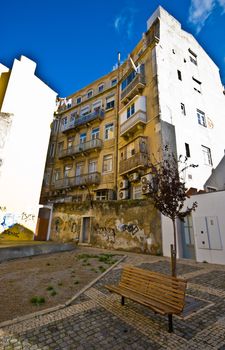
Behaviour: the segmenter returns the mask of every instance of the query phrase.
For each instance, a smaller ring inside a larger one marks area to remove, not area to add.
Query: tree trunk
[[[176,277],[176,262],[177,252],[177,248],[176,231],[176,226],[175,219],[172,219],[173,223],[173,230],[174,238],[174,242],[173,246],[171,243],[171,266],[172,276]]]

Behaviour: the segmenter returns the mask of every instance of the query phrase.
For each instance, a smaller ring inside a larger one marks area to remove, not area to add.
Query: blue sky
[[[24,55],[37,62],[37,74],[42,79],[62,97],[71,94],[103,75],[111,71],[117,60],[117,52],[120,51],[122,60],[126,58],[137,43],[146,29],[146,22],[158,5],[162,6],[182,23],[182,28],[193,34],[206,51],[219,67],[222,80],[225,85],[225,0],[121,0],[89,0],[83,1],[79,0],[2,0],[1,5],[1,13],[0,30],[1,34],[0,47],[0,63],[10,67],[14,59]]]

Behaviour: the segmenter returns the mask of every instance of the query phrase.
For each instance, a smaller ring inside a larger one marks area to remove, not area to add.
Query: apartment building
[[[198,169],[188,170],[185,178],[187,186],[202,189],[205,182],[224,154],[225,144],[223,134],[223,125],[225,105],[225,98],[218,68],[192,35],[183,30],[180,23],[160,6],[147,21],[147,30],[126,61],[115,70],[67,98],[59,100],[59,106],[53,122],[41,198],[41,204],[49,204],[90,200],[102,201],[115,199],[120,200],[145,198],[147,189],[145,185],[149,177],[149,161],[162,157],[162,149],[166,144],[174,154],[186,156],[191,163],[198,164]]]

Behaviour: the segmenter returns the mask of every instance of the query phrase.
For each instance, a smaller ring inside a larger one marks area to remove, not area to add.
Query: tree
[[[153,205],[165,216],[171,218],[173,225],[173,233],[174,243],[171,247],[171,264],[172,276],[176,276],[177,241],[176,236],[176,219],[178,218],[184,221],[184,218],[197,208],[197,202],[194,202],[190,208],[188,206],[184,211],[184,205],[187,198],[189,198],[185,184],[185,173],[188,168],[194,168],[199,165],[187,164],[187,157],[181,157],[177,158],[174,153],[170,153],[167,145],[163,151],[163,156],[161,161],[154,163],[150,162],[149,166],[152,177],[150,181],[147,181],[146,185],[148,188],[148,196],[153,199]]]

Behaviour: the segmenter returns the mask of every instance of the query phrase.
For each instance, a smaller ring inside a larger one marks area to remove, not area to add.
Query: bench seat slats
[[[113,292],[117,293],[127,298],[137,302],[152,309],[154,311],[162,315],[171,314],[180,314],[180,309],[175,308],[171,306],[163,304],[158,301],[153,299],[149,299],[149,298],[134,292],[124,289],[113,286],[106,286],[106,288]]]
[[[150,298],[158,300],[163,303],[170,305],[172,307],[176,307],[182,310],[184,302],[184,298],[178,298],[176,294],[175,293],[171,294],[161,294],[160,290],[154,290],[154,289],[149,292],[145,293],[144,291],[137,291],[137,288],[128,288],[124,285],[119,285],[118,288],[122,290],[125,289],[125,290],[129,290],[132,292],[140,294],[146,297],[146,298]]]

